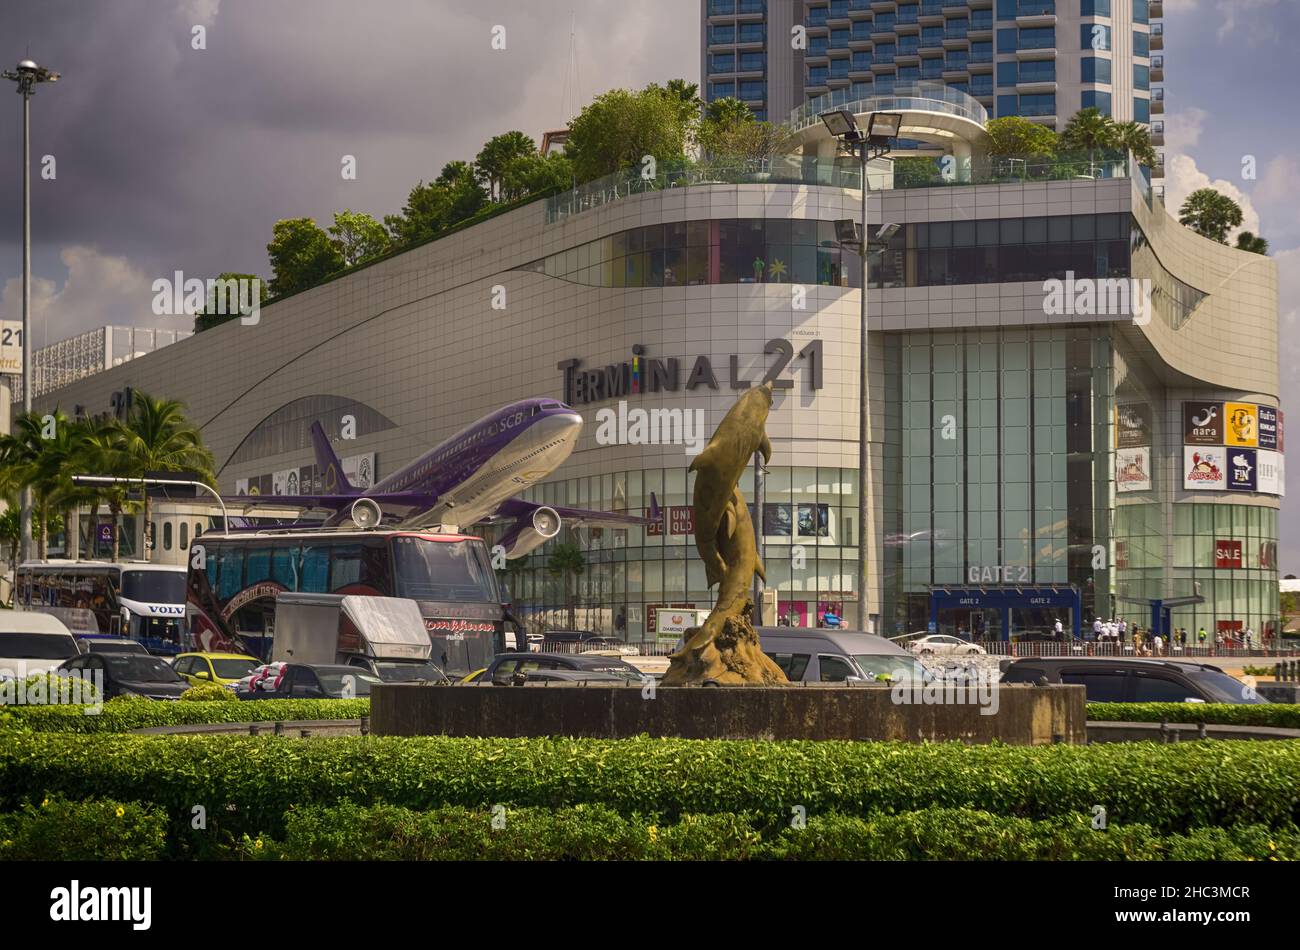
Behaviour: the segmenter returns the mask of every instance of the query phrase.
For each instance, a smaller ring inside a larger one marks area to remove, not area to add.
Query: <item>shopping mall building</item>
[[[576,529],[589,566],[576,583],[580,625],[608,631],[622,609],[629,640],[649,636],[653,605],[709,606],[710,594],[692,542],[690,448],[676,428],[649,445],[634,426],[598,428],[599,411],[699,410],[709,433],[744,389],[773,374],[778,387],[768,426],[774,449],[763,483],[762,529],[768,585],[778,591],[780,615],[811,626],[830,605],[849,622],[889,634],[937,627],[995,636],[1115,614],[1147,626],[1154,605],[1172,606],[1175,627],[1270,630],[1278,615],[1276,548],[1284,450],[1279,398],[1277,275],[1273,261],[1201,238],[1174,221],[1128,158],[1099,155],[1079,168],[985,158],[984,107],[958,91],[857,103],[852,111],[901,111],[905,137],[930,144],[943,172],[924,187],[898,188],[888,165],[872,166],[869,221],[901,225],[871,259],[869,301],[869,472],[858,475],[860,257],[837,243],[835,222],[860,217],[857,160],[840,156],[810,107],[793,117],[801,153],[759,168],[698,171],[649,185],[634,174],[526,205],[265,306],[256,326],[230,322],[63,388],[39,402],[94,414],[121,404],[128,388],[184,400],[217,459],[221,490],[273,493],[316,479],[308,427],[317,420],[337,439],[343,415],[356,418],[356,441],[338,444],[355,472],[381,478],[499,405],[530,396],[562,397],[587,420],[571,458],[530,496],[546,502],[644,513],[653,492],[665,512],[661,523],[641,530]],[[546,546],[507,574],[518,608],[563,622],[563,583],[545,571]],[[859,531],[867,534],[867,613],[857,617]],[[866,488],[868,519],[859,523],[859,492]]]

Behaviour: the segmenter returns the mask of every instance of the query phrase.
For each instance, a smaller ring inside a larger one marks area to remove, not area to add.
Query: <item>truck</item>
[[[376,596],[281,592],[276,595],[271,660],[312,665],[346,665],[365,670],[388,682],[447,682],[446,674],[431,661],[432,643],[417,603],[412,599]]]

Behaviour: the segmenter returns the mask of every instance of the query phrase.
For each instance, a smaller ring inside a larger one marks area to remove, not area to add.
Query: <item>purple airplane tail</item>
[[[321,472],[324,480],[324,489],[326,493],[357,494],[357,489],[351,485],[336,454],[319,422],[312,422],[311,433],[317,465]]]

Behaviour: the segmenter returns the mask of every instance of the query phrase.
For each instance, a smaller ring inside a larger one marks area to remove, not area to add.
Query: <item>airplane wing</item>
[[[539,508],[550,507],[566,522],[590,526],[621,528],[648,525],[652,520],[639,516],[577,508],[528,502],[517,499],[510,499],[500,505],[496,512],[496,517],[507,518],[528,518]]]
[[[287,507],[328,509],[338,511],[348,508],[359,499],[364,497],[374,501],[383,508],[399,508],[416,509],[432,507],[438,495],[418,492],[378,492],[358,494],[266,495],[246,495],[222,496],[223,501],[230,507]]]

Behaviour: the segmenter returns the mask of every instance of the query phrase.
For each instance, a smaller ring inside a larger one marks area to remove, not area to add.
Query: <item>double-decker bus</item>
[[[417,602],[432,643],[431,660],[452,675],[484,668],[504,646],[504,613],[488,550],[481,538],[466,535],[392,530],[314,529],[205,533],[191,544],[187,585],[188,649],[213,652],[238,651],[269,658],[274,634],[275,598],[279,592],[354,594],[408,598]]]
[[[133,561],[119,562],[97,561],[47,560],[23,562],[17,570],[15,601],[16,608],[58,614],[62,610],[81,608],[93,611],[100,633],[124,636],[140,642],[150,652],[159,655],[173,655],[181,650],[185,611],[185,567],[176,565],[165,565]]]

